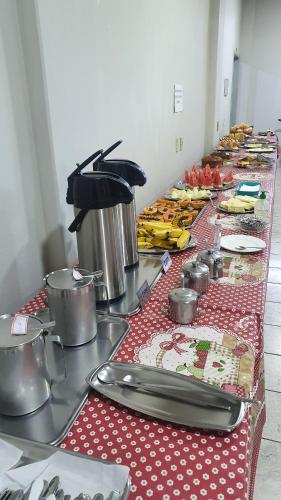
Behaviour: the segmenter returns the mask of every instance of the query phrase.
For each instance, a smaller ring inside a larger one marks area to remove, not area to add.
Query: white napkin
[[[243,184],[240,188],[239,191],[241,192],[245,191],[252,192],[258,192],[260,188],[260,187],[259,183],[258,185],[247,185]]]
[[[113,490],[119,490],[122,494],[129,476],[129,467],[115,464],[106,464],[96,461],[82,458],[61,452],[57,452],[49,458],[49,459],[6,472],[5,476],[25,488],[29,484],[35,479],[39,477],[49,481],[57,474],[60,478],[60,486],[64,491],[65,494],[70,494],[73,498],[82,492],[93,497],[95,493],[99,492],[106,496]]]
[[[4,473],[5,472],[15,465],[20,459],[23,453],[20,449],[9,443],[1,439],[0,440],[0,474]]]

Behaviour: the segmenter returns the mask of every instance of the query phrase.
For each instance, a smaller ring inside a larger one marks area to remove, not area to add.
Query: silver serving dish
[[[56,448],[56,447],[26,439],[20,438],[6,434],[0,432],[0,439],[1,439],[17,447],[23,451],[23,454],[20,460],[17,464],[15,468],[35,463],[36,462],[47,459],[52,455],[58,451],[64,453],[70,454],[85,459],[97,462],[101,462],[110,465],[113,463],[111,462],[91,457],[87,455],[82,454],[75,452],[76,453],[60,448]],[[123,492],[122,495],[121,500],[126,500],[129,496],[131,484],[131,478],[129,477]]]
[[[234,188],[238,183],[236,182],[231,182],[233,183],[225,185],[222,187],[215,188],[217,187],[210,188],[210,191],[223,191]]]
[[[175,249],[169,250],[162,248],[156,248],[158,247],[147,249],[139,249],[138,252],[142,254],[163,254],[167,251],[171,254],[176,254],[184,251],[190,248],[192,248],[196,247],[197,243],[197,239],[193,236],[191,236],[189,241],[187,245],[184,247],[180,249]]]
[[[106,362],[90,373],[86,379],[87,383],[98,392],[107,397],[132,409],[150,416],[177,424],[204,429],[230,432],[242,422],[246,411],[247,405],[238,398],[211,385],[197,380],[190,376],[186,376],[166,370],[138,364],[115,362]],[[136,388],[125,384],[109,383],[101,382],[98,377],[99,373],[105,370],[115,380],[124,380],[125,377],[137,380],[139,384],[155,384],[178,387],[178,389],[171,388],[156,392],[149,389],[145,389],[140,386]],[[212,406],[196,405],[196,398],[211,402]],[[223,402],[228,404],[228,409],[214,408],[214,403],[219,405]],[[184,400],[185,394],[194,396],[194,404]]]

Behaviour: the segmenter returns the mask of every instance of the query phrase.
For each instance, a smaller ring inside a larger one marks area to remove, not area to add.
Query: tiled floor
[[[268,280],[265,315],[264,338],[265,364],[266,406],[267,418],[263,432],[263,436],[259,458],[255,485],[254,500],[281,500],[281,167],[279,163],[279,168],[277,172],[274,214],[273,219],[271,253],[269,265],[270,265]]]

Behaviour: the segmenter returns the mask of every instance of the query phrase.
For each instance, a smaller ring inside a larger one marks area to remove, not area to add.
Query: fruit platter
[[[142,213],[137,216],[137,234],[138,250],[141,252],[145,250],[159,249],[173,251],[181,251],[185,249],[189,246],[191,238],[188,228],[192,227],[202,213],[207,203],[206,201],[181,200],[177,202],[164,199],[158,199],[154,204],[144,209]]]
[[[235,186],[236,184],[233,178],[233,174],[231,169],[224,175],[220,173],[218,165],[212,171],[210,167],[207,163],[203,168],[196,168],[196,166],[193,166],[191,171],[186,170],[184,176],[185,187],[186,191],[193,189],[198,189],[206,191],[219,191],[229,189]]]
[[[222,200],[217,208],[221,211],[227,213],[233,214],[252,213],[254,210],[256,199],[251,196],[241,195],[237,195],[233,197],[226,200]]]

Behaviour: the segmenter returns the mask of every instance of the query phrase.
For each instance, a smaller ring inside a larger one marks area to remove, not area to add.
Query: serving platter
[[[197,239],[193,236],[191,235],[190,239],[187,245],[180,249],[174,249],[170,250],[163,248],[159,248],[155,247],[148,249],[140,249],[139,248],[138,253],[143,254],[163,254],[167,251],[171,254],[175,254],[180,253],[190,248],[192,248],[196,247],[197,243]]]
[[[232,215],[237,215],[254,213],[254,209],[247,210],[241,211],[230,211],[223,208],[219,206],[215,207],[221,212]]]
[[[230,184],[228,184],[222,187],[216,187],[210,188],[210,191],[224,191],[234,188],[237,184],[237,182],[233,182]]]
[[[187,199],[183,198],[177,197],[178,198],[172,197],[170,193],[166,193],[164,196],[164,199],[171,201],[181,201],[181,200],[185,201],[189,201],[188,197]],[[211,196],[205,197],[196,197],[196,199],[191,199],[190,201],[194,202],[199,201],[204,201],[208,202],[210,198],[216,198],[217,195],[213,194],[209,195]],[[211,189],[208,189],[208,191],[211,191]],[[180,190],[183,191],[183,190],[184,189]]]
[[[86,380],[90,387],[105,396],[131,409],[156,418],[177,424],[204,429],[230,432],[242,422],[246,411],[247,405],[238,398],[211,385],[197,380],[191,376],[187,376],[170,371],[149,366],[138,364],[115,362],[107,362],[91,372]],[[127,386],[123,384],[102,382],[98,377],[101,371],[114,380],[122,380],[126,377],[138,381],[139,387]],[[171,388],[154,391],[141,387],[141,384],[153,384],[166,385]],[[195,404],[197,399],[219,405],[223,402],[227,405],[224,409],[212,406],[199,406]],[[194,398],[194,402],[190,402],[190,396]]]

